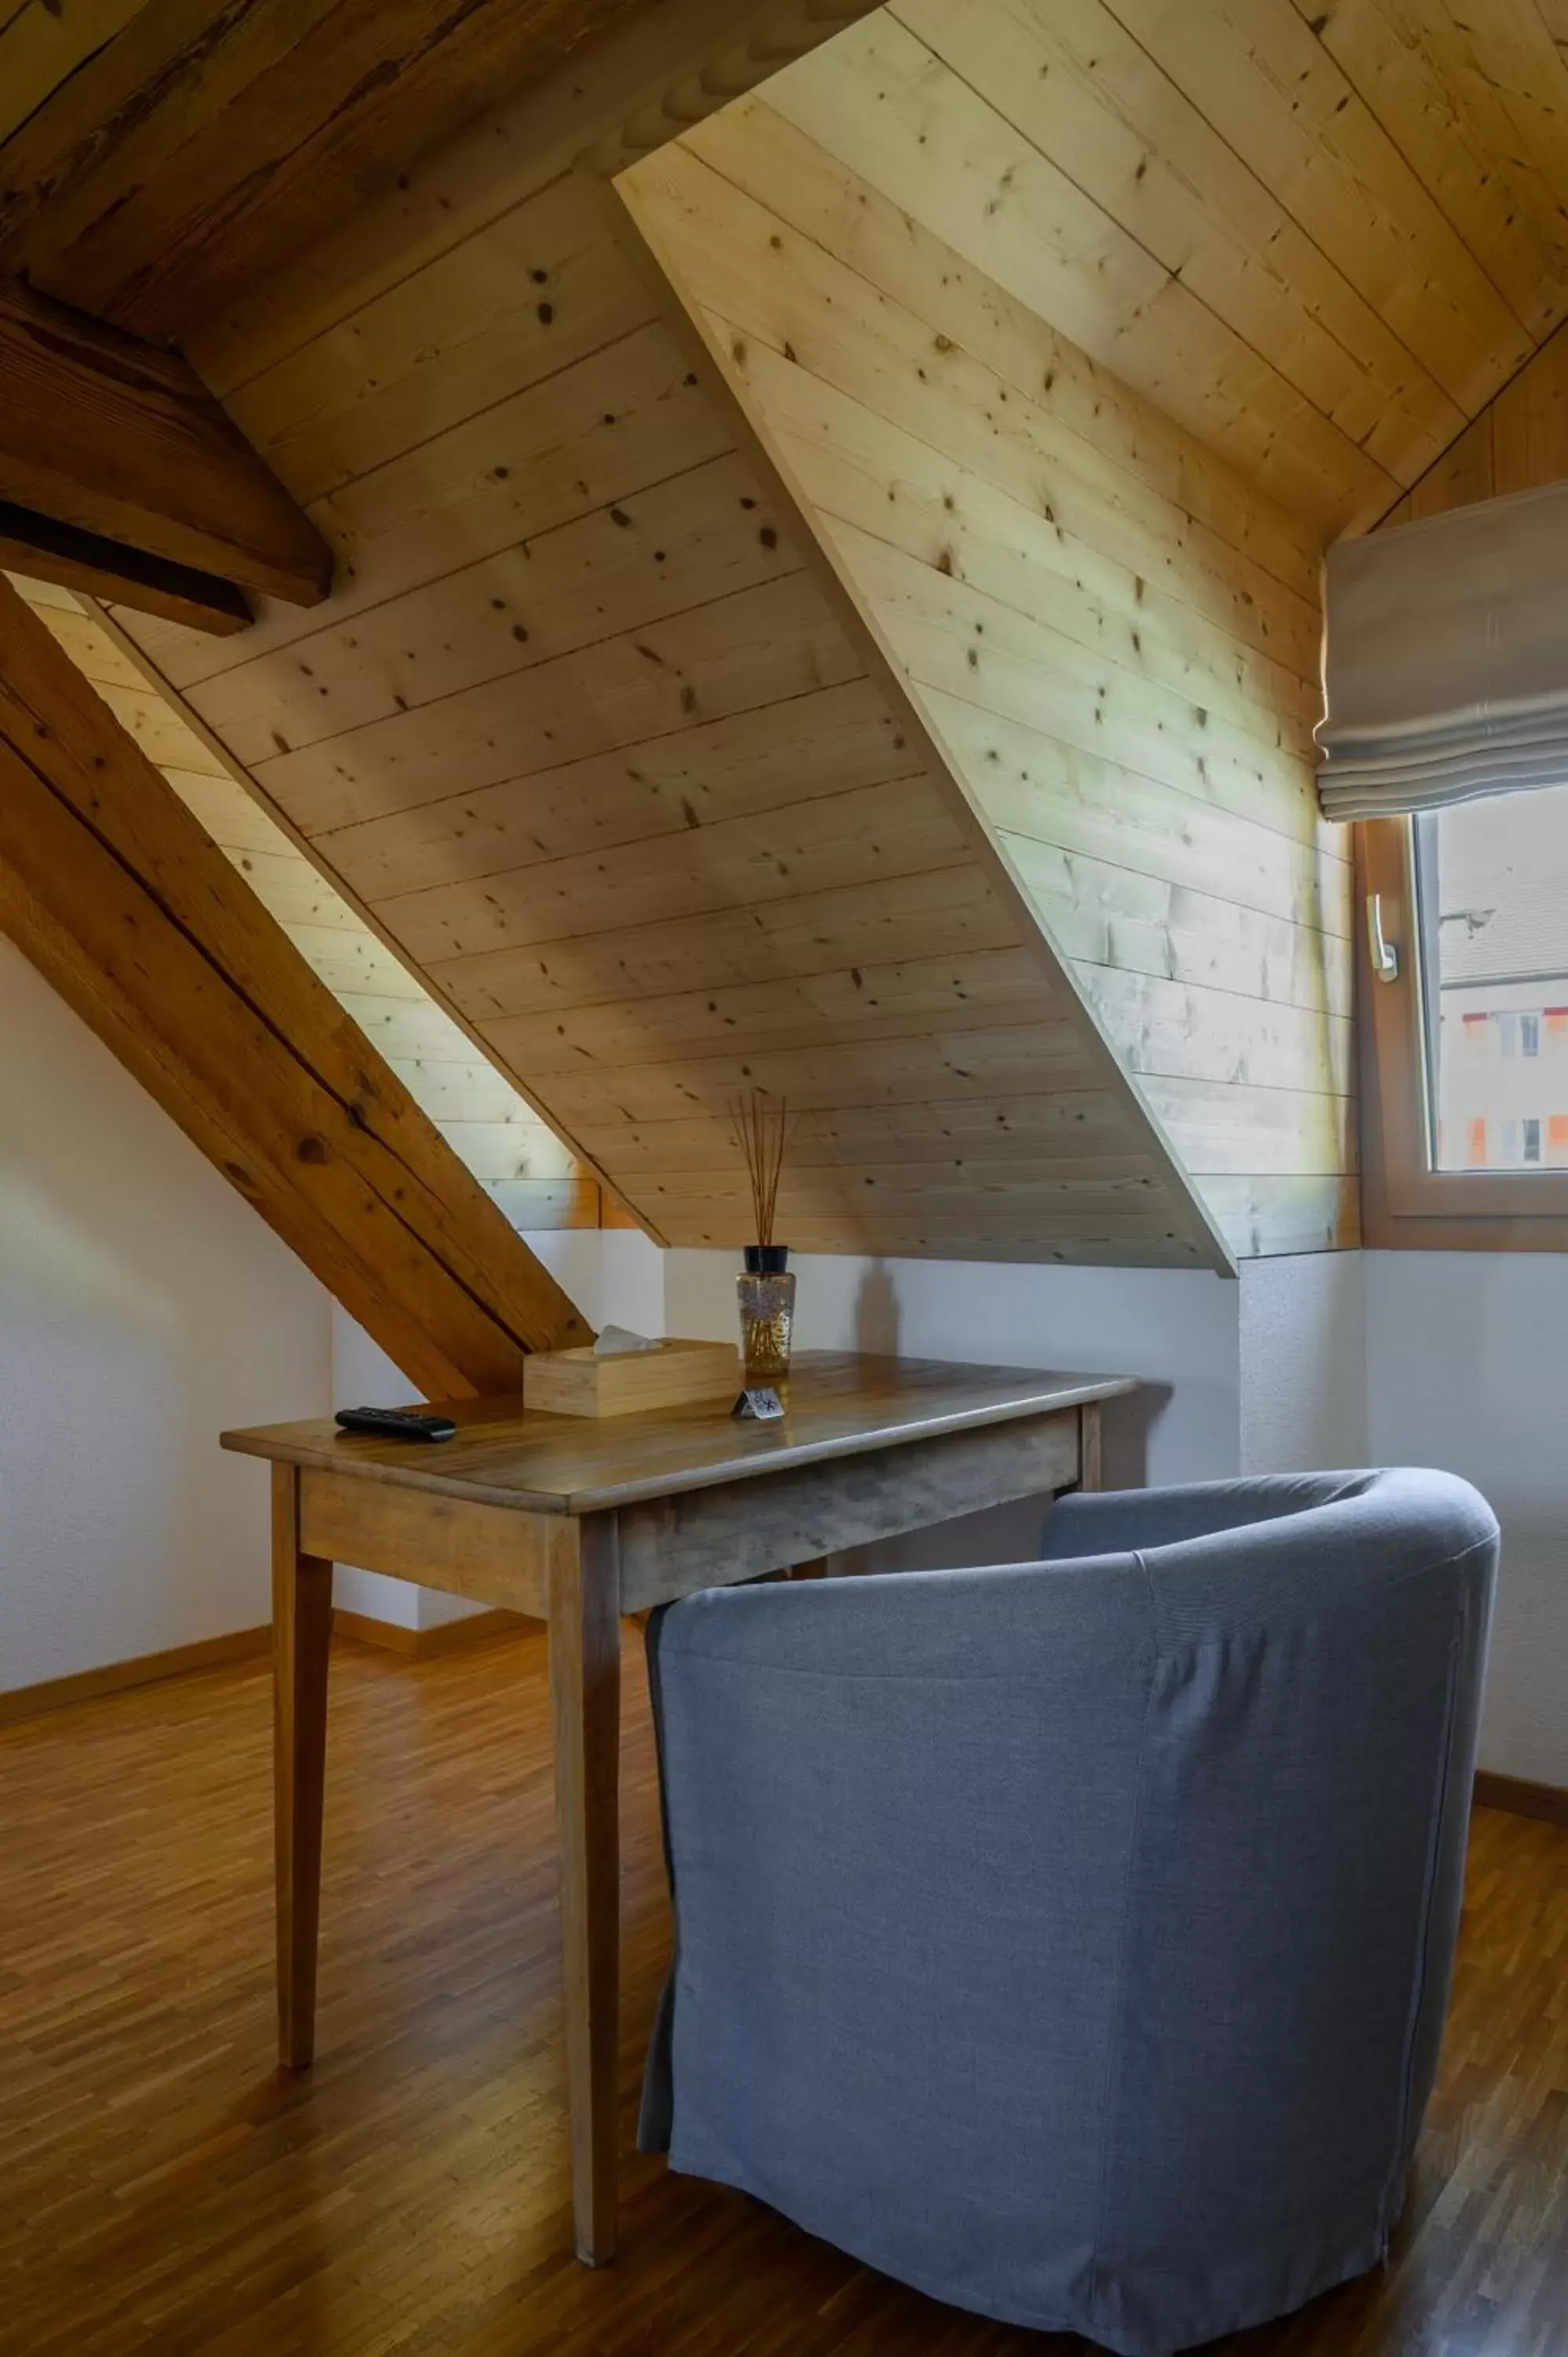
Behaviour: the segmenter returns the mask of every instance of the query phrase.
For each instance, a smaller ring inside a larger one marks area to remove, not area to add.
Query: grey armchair
[[[1440,1472],[1337,1474],[1067,1499],[1052,1511],[1036,1564],[703,1592],[667,1609],[649,1631],[678,1947],[647,2071],[641,2138],[679,2169],[740,2187],[855,2256],[940,2298],[1012,2323],[1083,2333],[1127,2357],[1152,2357],[1275,2317],[1382,2257],[1435,2072],[1457,1920],[1497,1523],[1471,1487]]]

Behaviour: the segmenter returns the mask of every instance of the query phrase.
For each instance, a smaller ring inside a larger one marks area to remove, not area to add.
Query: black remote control
[[[335,1422],[347,1432],[395,1439],[437,1442],[454,1438],[458,1428],[448,1417],[427,1412],[360,1407],[338,1411]]]

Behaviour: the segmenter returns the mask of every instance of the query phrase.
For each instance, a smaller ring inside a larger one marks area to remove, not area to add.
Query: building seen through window
[[[1417,820],[1416,845],[1434,1168],[1444,1170],[1568,1168],[1568,786],[1463,804]]]

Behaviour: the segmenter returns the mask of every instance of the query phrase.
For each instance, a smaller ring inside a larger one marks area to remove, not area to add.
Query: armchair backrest
[[[1469,1485],[1436,1472],[1392,1471],[1220,1484],[1148,1499],[1066,1501],[1053,1541],[1059,1548],[1145,1516],[1133,1555],[1146,1580],[1157,1660],[1139,1773],[1138,1833],[1129,1897],[1120,2039],[1138,2067],[1121,2085],[1108,2135],[1113,2179],[1108,2208],[1135,2242],[1168,2212],[1178,2152],[1186,2210],[1200,2233],[1249,2224],[1262,2238],[1279,2214],[1279,2170],[1303,2214],[1352,2216],[1370,2194],[1366,2170],[1380,2172],[1390,2214],[1434,2077],[1462,1898],[1463,1866],[1497,1544],[1496,1521]],[[1219,2089],[1248,2091],[1245,2105],[1214,2099]]]

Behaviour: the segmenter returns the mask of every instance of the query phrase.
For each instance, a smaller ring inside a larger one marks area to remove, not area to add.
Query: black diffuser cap
[[[765,1245],[748,1245],[744,1248],[744,1263],[746,1273],[753,1275],[785,1273],[787,1269],[789,1247],[778,1244]]]

